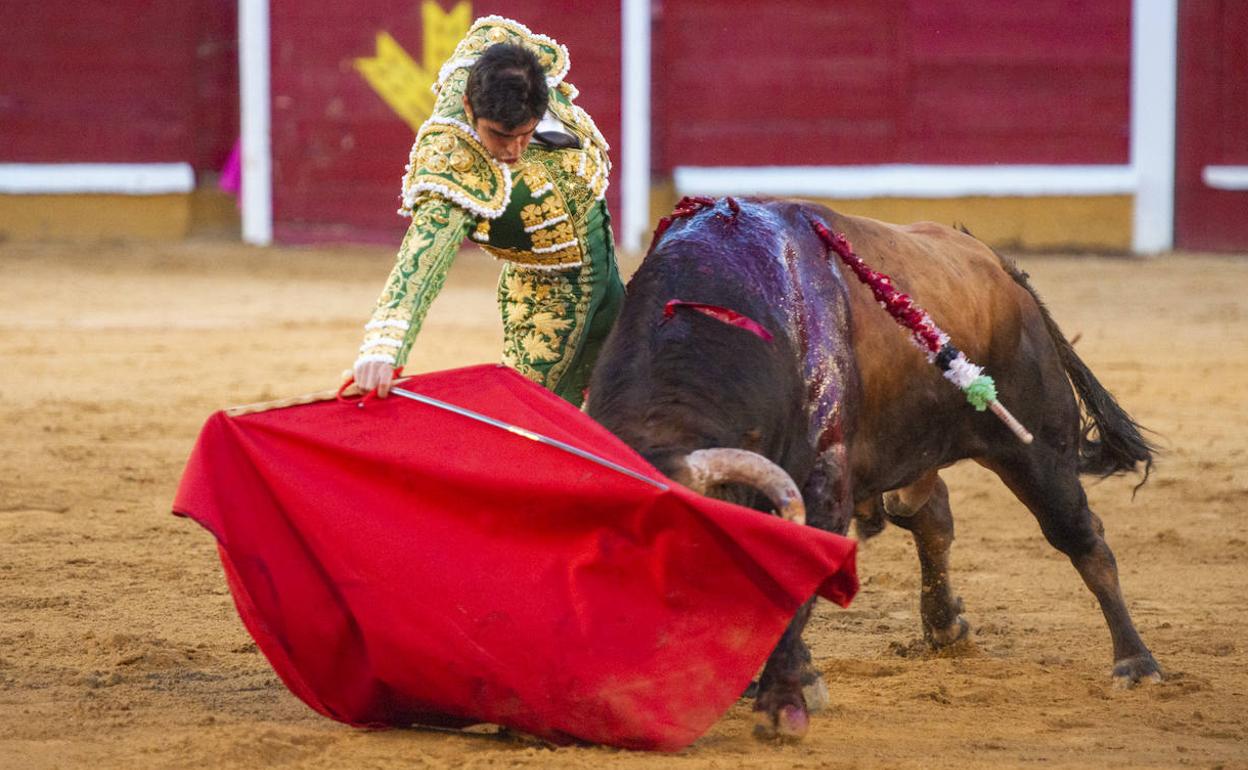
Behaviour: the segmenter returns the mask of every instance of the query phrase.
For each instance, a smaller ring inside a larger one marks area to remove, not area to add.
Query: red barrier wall
[[[1215,189],[1206,185],[1201,175],[1206,166],[1248,166],[1248,44],[1248,4],[1238,0],[1186,0],[1180,6],[1175,209],[1175,240],[1177,248],[1244,251],[1248,246],[1248,190]]]
[[[419,64],[423,44],[421,4],[413,0],[382,0],[364,5],[308,2],[304,0],[271,0],[275,236],[282,241],[334,239],[373,240],[397,243],[407,221],[396,215],[401,177],[415,133],[353,68],[355,59],[375,55],[377,33],[387,31]],[[613,148],[613,160],[619,165],[619,49],[620,12],[618,2],[516,0],[512,2],[477,2],[472,4],[472,18],[493,13],[513,19],[568,46],[572,63],[568,79],[582,92],[577,102],[591,114]],[[614,212],[618,204],[618,173],[613,175],[609,201]],[[454,3],[443,1],[441,6],[448,11]]]
[[[189,162],[199,170],[219,169],[237,135],[238,115],[237,74],[237,4],[235,0],[111,0],[105,4],[64,0],[42,0],[38,2],[6,3],[0,23],[0,162],[39,163],[78,162],[122,163]]]
[[[1130,0],[1035,0],[1025,3],[989,3],[978,0],[803,0],[766,4],[743,0],[703,3],[667,1],[655,21],[656,169],[665,171],[677,165],[738,165],[1070,163],[1127,163],[1129,152]]]

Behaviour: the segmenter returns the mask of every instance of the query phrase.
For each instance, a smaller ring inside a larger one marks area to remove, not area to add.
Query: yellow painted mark
[[[1012,251],[1030,251],[1129,252],[1131,248],[1133,213],[1133,196],[1113,196],[970,197],[945,199],[878,198],[874,199],[819,201],[839,212],[865,216],[892,222],[904,223],[927,220],[948,225],[962,224],[981,240],[994,247]]]
[[[113,238],[144,240],[176,240],[187,236],[192,226],[192,196],[188,194],[145,195],[75,194],[53,195],[0,195],[0,240],[58,240],[89,242]]]
[[[443,63],[450,59],[458,42],[465,36],[470,26],[472,17],[471,4],[465,1],[457,3],[449,12],[444,12],[435,0],[424,0],[422,7],[423,39],[423,63],[426,70],[435,75]]]
[[[354,59],[354,66],[391,109],[415,131],[432,113],[435,98],[431,90],[443,62],[450,58],[457,44],[467,32],[471,19],[471,6],[469,2],[458,2],[448,13],[434,0],[425,0],[422,4],[422,22],[423,44],[422,61],[419,65],[387,31],[377,33],[375,56]]]

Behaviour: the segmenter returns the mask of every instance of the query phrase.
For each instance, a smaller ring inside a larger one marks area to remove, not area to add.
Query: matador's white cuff
[[[395,364],[396,360],[394,355],[386,353],[372,353],[359,356],[355,361],[354,366],[358,366],[365,363],[378,362],[387,363],[391,365]]]

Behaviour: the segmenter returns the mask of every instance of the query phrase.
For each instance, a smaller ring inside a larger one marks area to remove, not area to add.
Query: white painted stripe
[[[1237,191],[1248,190],[1248,166],[1207,166],[1202,169],[1202,180],[1207,186],[1215,189]]]
[[[621,4],[622,54],[623,81],[621,102],[623,152],[621,240],[624,249],[635,251],[640,249],[643,237],[650,229],[650,178],[651,0],[624,0]]]
[[[677,193],[683,195],[794,195],[838,199],[885,197],[946,198],[974,196],[1130,195],[1136,191],[1137,177],[1131,167],[1123,165],[1048,165],[949,166],[897,164],[872,166],[732,167],[678,167],[673,171]]]
[[[1176,105],[1178,0],[1133,0],[1132,12],[1131,127],[1130,151],[1132,164],[1138,173],[1139,183],[1134,205],[1133,250],[1142,253],[1154,253],[1172,249],[1174,237],[1174,182]]]
[[[192,167],[186,163],[118,164],[98,163],[18,164],[0,164],[0,194],[87,194],[91,193],[137,195],[151,195],[189,193],[195,188],[195,177]]]
[[[242,165],[242,232],[245,242],[266,246],[272,242],[273,224],[270,113],[270,59],[269,0],[239,0],[239,16]]]

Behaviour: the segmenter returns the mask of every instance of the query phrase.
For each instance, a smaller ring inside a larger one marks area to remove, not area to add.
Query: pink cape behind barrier
[[[358,408],[330,401],[234,417],[219,412],[208,419],[190,458],[173,507],[213,532],[241,619],[293,694],[327,717],[360,726],[503,724],[558,742],[586,741],[636,749],[677,750],[693,742],[737,700],[801,603],[816,593],[845,606],[857,591],[854,541],[698,495],[665,479],[627,446],[575,408],[504,366],[480,366],[408,378],[403,387],[566,442],[665,485],[667,490],[564,451],[432,406],[393,396]]]

